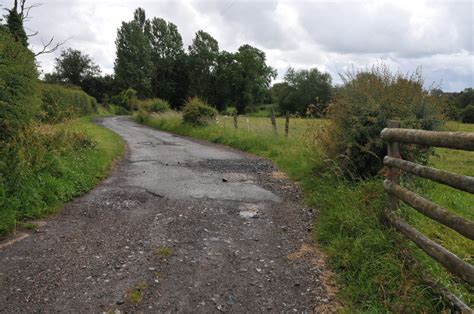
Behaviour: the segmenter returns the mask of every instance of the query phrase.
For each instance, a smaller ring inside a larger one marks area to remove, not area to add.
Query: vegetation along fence
[[[387,178],[384,182],[384,188],[389,196],[389,206],[383,211],[386,221],[412,241],[425,252],[449,271],[469,284],[474,287],[474,266],[466,262],[439,244],[431,240],[395,214],[400,200],[424,215],[450,228],[470,240],[474,240],[474,222],[463,218],[399,185],[399,181],[401,170],[408,172],[417,176],[435,181],[469,193],[474,194],[474,177],[456,174],[425,166],[404,160],[400,157],[399,143],[420,145],[470,151],[474,151],[474,133],[464,132],[439,132],[410,129],[401,129],[399,121],[390,121],[385,129],[381,133],[382,139],[387,142],[388,154],[384,159],[384,163],[388,168]],[[451,294],[443,294],[458,308],[464,311],[471,311],[468,306]]]

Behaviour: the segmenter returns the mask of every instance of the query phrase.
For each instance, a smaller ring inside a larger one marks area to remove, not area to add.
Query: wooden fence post
[[[387,155],[394,158],[400,158],[399,144],[396,142],[387,142]],[[397,168],[389,167],[387,175],[387,179],[394,183],[399,184],[399,180],[400,172]],[[399,206],[399,201],[397,197],[391,194],[390,193],[389,200],[389,210],[393,211],[397,210]],[[387,124],[388,128],[400,128],[400,121],[391,120]]]
[[[290,117],[289,112],[286,112],[285,123],[285,137],[288,137],[289,135],[289,123]]]
[[[233,116],[234,126],[236,130],[238,127],[238,123],[237,119],[238,115],[236,111]]]
[[[275,113],[273,109],[272,108],[271,117],[271,121],[273,128],[274,133],[277,134],[277,128],[276,124]]]

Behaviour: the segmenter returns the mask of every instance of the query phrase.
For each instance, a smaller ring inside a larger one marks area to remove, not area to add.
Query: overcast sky
[[[412,72],[420,65],[428,88],[433,82],[446,91],[458,91],[474,85],[474,1],[395,1],[285,1],[203,0],[148,0],[139,1],[117,0],[27,0],[30,4],[38,2],[43,4],[31,12],[32,19],[26,23],[29,32],[39,31],[40,35],[29,39],[33,50],[38,50],[41,39],[46,40],[52,35],[58,41],[69,39],[65,46],[78,49],[90,55],[105,73],[112,73],[115,55],[115,44],[116,32],[122,21],[131,21],[135,7],[143,7],[148,17],[161,17],[176,24],[187,48],[198,29],[205,30],[218,40],[220,50],[235,51],[241,44],[248,43],[265,51],[269,65],[278,70],[280,80],[289,66],[299,69],[314,67],[330,73],[335,83],[340,83],[339,74],[354,68],[364,68],[378,62],[385,62],[395,71]],[[44,72],[50,72],[58,53],[40,56],[39,60]],[[4,6],[10,6],[13,0],[1,0]]]

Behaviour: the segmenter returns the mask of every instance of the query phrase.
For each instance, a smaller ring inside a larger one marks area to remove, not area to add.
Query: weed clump
[[[210,106],[208,104],[196,97],[189,99],[185,105],[183,109],[183,121],[189,124],[199,126],[203,126],[209,124],[210,121],[214,120],[217,114],[217,110]]]
[[[128,296],[129,300],[133,303],[138,303],[142,300],[144,291],[148,286],[145,282],[141,282],[137,284],[136,284],[134,288],[133,288],[129,291]]]
[[[168,247],[164,246],[163,246],[159,248],[155,253],[158,257],[163,259],[168,257],[171,256],[172,252],[172,249]]]

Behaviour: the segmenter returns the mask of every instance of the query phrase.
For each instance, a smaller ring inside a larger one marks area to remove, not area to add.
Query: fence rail
[[[474,222],[454,214],[447,209],[426,199],[399,185],[400,174],[402,170],[423,178],[447,185],[459,190],[474,194],[474,177],[457,174],[417,164],[403,159],[400,155],[399,144],[412,144],[426,146],[441,147],[460,150],[474,151],[474,133],[464,132],[439,132],[400,128],[400,121],[390,121],[385,129],[381,133],[381,138],[387,142],[387,155],[384,159],[384,165],[388,167],[387,178],[384,182],[384,190],[388,193],[390,202],[389,207],[384,210],[385,219],[389,224],[407,237],[426,253],[452,273],[470,285],[474,287],[474,266],[464,261],[444,247],[428,238],[397,215],[400,200],[422,214],[444,225],[469,239],[474,240]],[[470,308],[458,299],[454,304],[462,311]]]

